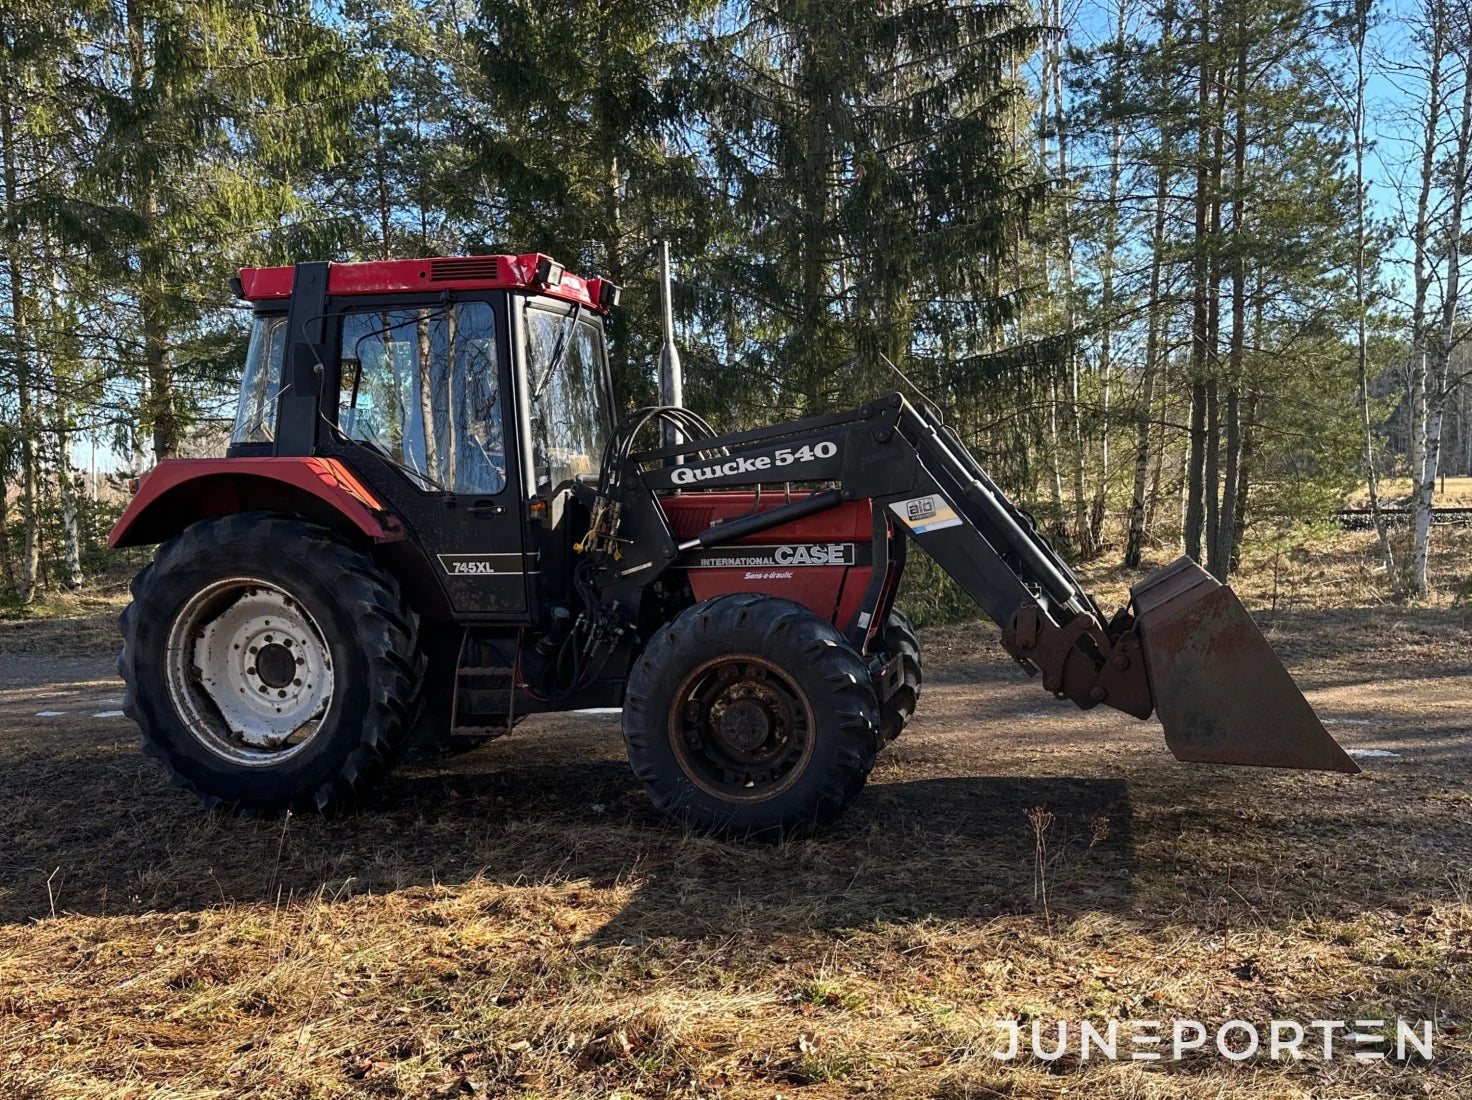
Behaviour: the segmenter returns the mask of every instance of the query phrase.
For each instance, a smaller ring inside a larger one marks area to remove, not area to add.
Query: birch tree
[[[1368,327],[1370,270],[1367,179],[1365,172],[1365,155],[1367,148],[1366,90],[1367,86],[1366,49],[1373,0],[1354,0],[1350,39],[1353,61],[1353,146],[1355,181],[1355,251],[1354,274],[1356,347],[1359,401],[1364,450],[1364,469],[1372,518],[1386,575],[1395,589],[1399,588],[1395,558],[1381,503],[1374,425],[1371,412],[1371,378],[1369,366],[1369,336]]]
[[[1438,54],[1438,72],[1443,63],[1451,70],[1441,77],[1441,85],[1460,79],[1460,88],[1445,107],[1451,129],[1449,163],[1441,166],[1444,216],[1437,230],[1441,252],[1437,266],[1440,277],[1440,310],[1434,326],[1426,318],[1424,294],[1418,292],[1418,303],[1422,306],[1420,350],[1416,357],[1420,395],[1417,447],[1421,463],[1413,490],[1413,518],[1414,532],[1412,582],[1418,598],[1429,596],[1428,561],[1435,486],[1441,457],[1442,434],[1448,397],[1458,382],[1451,374],[1453,355],[1467,333],[1460,325],[1459,301],[1465,209],[1472,142],[1472,31],[1468,6],[1459,3],[1454,13],[1438,12],[1437,21],[1440,39],[1447,44],[1446,56]],[[1417,223],[1423,252],[1430,227]],[[1432,149],[1437,135],[1429,133],[1426,148]]]

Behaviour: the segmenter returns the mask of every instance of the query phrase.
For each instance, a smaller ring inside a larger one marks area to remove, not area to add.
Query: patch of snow
[[[1322,718],[1321,721],[1324,725],[1372,725],[1373,723],[1371,719],[1349,718]]]
[[[48,711],[37,712],[35,716],[39,718],[44,718],[64,716],[66,712],[62,711]]]
[[[1399,758],[1401,754],[1387,750],[1350,748],[1346,750],[1348,755],[1355,758]]]
[[[95,713],[92,717],[97,718],[115,718],[124,716],[123,710],[108,710]]]

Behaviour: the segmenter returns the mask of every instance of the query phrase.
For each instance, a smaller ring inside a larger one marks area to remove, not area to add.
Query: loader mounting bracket
[[[1002,645],[1031,674],[1042,671],[1044,688],[1060,698],[1068,698],[1084,710],[1101,703],[1143,719],[1151,715],[1153,703],[1139,639],[1130,624],[1120,631],[1113,643],[1093,615],[1079,613],[1063,626],[1056,626],[1033,604],[1020,607],[1002,632]]]

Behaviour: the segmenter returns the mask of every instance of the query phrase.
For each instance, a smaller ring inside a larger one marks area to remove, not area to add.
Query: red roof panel
[[[328,295],[358,295],[454,289],[527,289],[600,310],[598,300],[604,281],[598,277],[586,279],[566,271],[557,287],[538,282],[536,272],[544,254],[469,256],[329,264]],[[290,298],[295,268],[285,267],[244,268],[239,271],[243,297],[251,302]]]

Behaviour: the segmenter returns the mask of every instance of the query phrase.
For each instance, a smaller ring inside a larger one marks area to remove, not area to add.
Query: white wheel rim
[[[334,674],[330,650],[316,621],[291,595],[276,585],[254,578],[236,577],[214,582],[197,592],[176,615],[167,642],[168,685],[174,709],[192,736],[206,749],[231,763],[249,766],[272,766],[300,753],[318,734],[327,720],[334,694]]]

